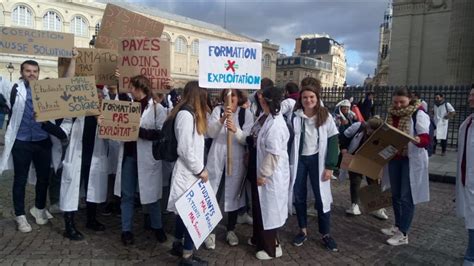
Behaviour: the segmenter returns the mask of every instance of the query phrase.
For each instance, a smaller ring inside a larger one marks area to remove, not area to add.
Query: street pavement
[[[317,217],[309,216],[309,240],[301,247],[292,246],[291,241],[297,231],[297,222],[295,216],[290,217],[280,233],[283,250],[283,257],[271,261],[263,262],[256,260],[254,249],[246,244],[247,239],[251,234],[251,225],[237,225],[236,233],[241,243],[236,247],[230,247],[225,242],[225,228],[222,224],[216,229],[217,237],[217,249],[210,252],[201,248],[196,252],[200,257],[209,261],[210,265],[379,265],[417,264],[430,265],[461,265],[467,241],[467,236],[463,221],[454,216],[454,185],[430,181],[431,202],[417,205],[413,223],[409,236],[409,245],[396,247],[391,247],[385,243],[386,237],[379,232],[380,228],[391,226],[393,217],[392,210],[388,209],[390,220],[381,221],[369,215],[354,217],[346,216],[344,211],[349,205],[349,181],[332,181],[334,200],[332,212],[331,232],[339,246],[340,252],[334,253],[327,251],[321,246],[317,226]],[[138,207],[135,216],[134,233],[136,238],[135,245],[125,248],[120,241],[120,218],[116,216],[103,217],[99,215],[99,220],[106,225],[107,231],[98,233],[85,229],[85,210],[80,211],[77,218],[77,227],[86,237],[84,241],[74,242],[63,237],[63,218],[57,214],[48,225],[37,226],[30,214],[26,215],[33,228],[32,232],[24,234],[16,231],[11,210],[11,192],[12,178],[10,173],[3,176],[0,180],[0,203],[1,207],[0,228],[0,265],[159,265],[176,265],[178,258],[171,256],[168,252],[171,247],[174,218],[172,214],[164,216],[165,229],[168,234],[168,243],[158,244],[152,233],[143,229],[143,217]],[[27,211],[34,203],[34,191],[32,186],[28,186],[26,203]]]

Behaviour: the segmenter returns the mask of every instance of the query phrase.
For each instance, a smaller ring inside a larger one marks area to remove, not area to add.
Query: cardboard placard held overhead
[[[372,134],[356,152],[349,164],[348,170],[361,174],[373,179],[377,179],[381,178],[381,174],[384,166],[400,151],[411,141],[416,141],[413,137],[401,131],[394,127],[384,123],[381,127],[376,130]]]
[[[96,80],[96,84],[105,85],[117,85],[117,79],[115,76],[115,71],[117,63],[117,51],[108,49],[79,48],[77,48],[78,52],[78,56],[76,59],[75,76],[90,76],[94,75]],[[71,59],[69,58],[59,58],[58,63],[58,76],[63,77],[66,70],[70,63]]]
[[[80,77],[41,80],[37,81],[31,81],[30,85],[32,89],[32,95],[34,110],[36,113],[36,121],[41,122],[61,118],[70,118],[84,116],[99,115],[99,101],[94,76]]]
[[[392,206],[392,195],[389,190],[383,191],[381,190],[381,186],[377,184],[375,184],[362,187],[359,191],[359,196],[361,205],[363,210],[368,213],[383,208]]]
[[[214,229],[222,218],[222,214],[219,208],[219,205],[209,182],[203,182],[199,179],[176,201],[175,206],[179,215],[182,219],[197,249],[199,248],[204,241]]]
[[[0,53],[15,54],[21,54],[45,56],[60,57],[72,57],[72,50],[74,46],[74,34],[51,31],[44,31],[25,28],[0,27]]]
[[[242,42],[220,41],[200,40],[199,47],[199,86],[207,88],[217,88],[224,89],[228,88],[243,89],[260,89],[261,75],[261,69],[262,47],[261,43]]]
[[[103,100],[101,109],[104,119],[102,123],[99,127],[99,137],[105,139],[109,139],[121,141],[136,141],[138,138],[141,114],[141,105],[137,102],[133,102],[109,100]]]
[[[125,93],[130,91],[130,81],[133,76],[140,75],[144,75],[150,80],[152,88],[158,90],[167,90],[170,77],[170,43],[159,38],[137,37],[131,38],[121,39],[120,44],[119,51],[118,68],[120,73],[119,84],[120,91]]]
[[[112,49],[116,50],[119,46],[119,38],[126,38],[138,36],[149,37],[161,37],[164,28],[164,24],[142,15],[112,4],[107,4],[102,20],[100,29],[95,45],[96,48]]]

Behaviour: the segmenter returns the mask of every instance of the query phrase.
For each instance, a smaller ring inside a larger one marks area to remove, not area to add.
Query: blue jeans
[[[403,159],[397,160],[395,159],[390,161],[388,167],[390,177],[390,181],[392,197],[392,203],[394,212],[395,220],[395,226],[397,226],[402,233],[406,234],[410,227],[414,214],[415,207],[413,203],[411,188],[410,184],[409,167],[409,161],[408,157]]]
[[[194,243],[183,222],[179,215],[176,215],[175,234],[175,239],[179,239],[179,240],[184,238],[183,250],[188,251],[192,251],[194,246]]]
[[[308,173],[314,194],[315,200],[315,208],[318,213],[318,219],[319,231],[323,236],[330,233],[330,212],[324,213],[319,184],[319,169],[318,162],[319,164],[318,154],[307,156],[300,156],[298,161],[297,172],[294,188],[294,193],[295,201],[294,203],[296,211],[298,223],[300,228],[307,228],[307,181]]]
[[[133,222],[134,206],[135,193],[137,189],[138,180],[138,176],[137,161],[132,157],[124,157],[122,166],[121,195],[121,208],[122,232],[132,231]],[[151,224],[152,229],[161,229],[162,227],[160,200],[153,203],[144,205],[143,205],[148,211],[150,216]]]
[[[473,262],[474,264],[474,229],[468,229],[468,236],[469,234],[468,244],[466,252],[465,257],[464,259],[469,262]]]

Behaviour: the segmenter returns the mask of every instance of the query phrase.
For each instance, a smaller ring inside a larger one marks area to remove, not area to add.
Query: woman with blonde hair
[[[198,86],[198,81],[189,81],[184,88],[183,98],[174,108],[167,119],[174,119],[174,130],[177,142],[177,150],[178,158],[175,164],[172,175],[169,201],[168,202],[168,211],[173,211],[176,215],[175,238],[171,254],[182,256],[181,265],[208,265],[206,262],[193,255],[193,242],[181,218],[178,214],[175,204],[178,199],[200,178],[204,182],[208,182],[208,174],[204,164],[204,139],[207,129],[207,90]]]

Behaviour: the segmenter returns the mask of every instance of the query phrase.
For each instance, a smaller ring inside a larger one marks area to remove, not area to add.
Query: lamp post
[[[10,82],[12,82],[12,73],[13,73],[15,69],[12,63],[11,62],[7,65],[6,66],[6,67],[10,75]]]

